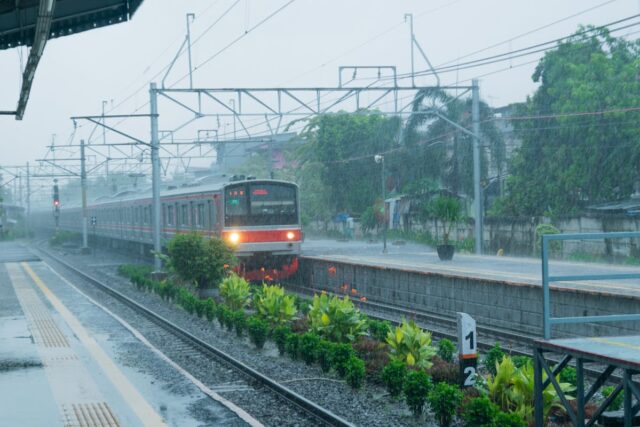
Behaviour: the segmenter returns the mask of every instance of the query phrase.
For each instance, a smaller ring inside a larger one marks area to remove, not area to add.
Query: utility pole
[[[107,101],[103,99],[102,104],[102,134],[103,144],[106,145],[106,141],[105,112],[105,106],[107,103]],[[109,173],[109,162],[108,164],[109,159],[107,157],[105,164],[105,167],[106,179],[108,183]]]
[[[27,238],[30,233],[30,224],[31,202],[31,198],[30,175],[30,166],[28,161],[26,167],[26,183],[27,187],[26,200],[26,207],[25,226],[27,233]]]
[[[191,42],[190,28],[190,24],[195,18],[195,13],[187,13],[186,17],[187,31],[187,40],[186,38],[188,53],[189,76],[190,85],[190,89],[193,89],[192,66]]]
[[[413,18],[413,13],[407,13],[403,16],[405,17],[405,23],[408,19],[410,28],[410,35],[411,57],[411,75],[412,87],[415,87],[415,78],[414,55],[414,41]]]
[[[472,79],[472,117],[473,139],[474,188],[475,210],[475,252],[478,256],[482,254],[483,238],[483,208],[481,187],[480,178],[481,180],[480,161],[480,125],[479,102],[479,87],[477,79]]]
[[[151,83],[149,92],[150,96],[151,143],[152,179],[152,205],[153,227],[153,244],[156,255],[154,258],[154,265],[155,273],[160,273],[162,266],[161,260],[158,256],[161,252],[161,246],[160,231],[161,233],[160,218],[161,207],[160,198],[160,170],[159,147],[158,113],[157,98],[157,90],[156,83]]]
[[[87,204],[87,187],[86,178],[85,155],[85,141],[81,139],[80,148],[81,172],[82,208],[82,242],[81,253],[86,254],[90,252],[90,248],[88,246],[87,223],[88,219]]]
[[[382,192],[383,214],[383,253],[386,254],[387,252],[387,218],[386,199],[385,170],[384,155],[374,155],[374,161],[381,164],[381,176]]]

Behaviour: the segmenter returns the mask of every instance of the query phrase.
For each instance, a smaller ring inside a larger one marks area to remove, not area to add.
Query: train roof
[[[208,184],[193,186],[188,186],[171,189],[161,190],[161,198],[176,196],[185,196],[221,191],[225,186],[247,183],[265,182],[274,183],[280,183],[298,186],[295,183],[283,180],[265,179],[247,179],[243,180],[227,181]],[[149,190],[138,192],[124,191],[112,196],[103,196],[89,204],[94,206],[98,205],[116,203],[116,202],[133,201],[151,199],[153,193]]]

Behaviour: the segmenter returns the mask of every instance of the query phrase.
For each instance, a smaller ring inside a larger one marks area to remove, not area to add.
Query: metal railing
[[[621,238],[640,238],[640,232],[607,232],[605,233],[546,234],[542,236],[542,272],[543,294],[543,321],[544,339],[551,339],[551,326],[557,324],[571,324],[591,322],[601,322],[634,321],[640,320],[640,314],[628,314],[589,316],[566,317],[551,317],[550,300],[550,282],[560,282],[592,280],[611,280],[634,279],[640,278],[640,273],[582,274],[584,275],[549,275],[549,250],[551,241],[582,240],[616,239]]]

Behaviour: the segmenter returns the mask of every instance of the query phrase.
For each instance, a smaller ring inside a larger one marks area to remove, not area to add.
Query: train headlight
[[[229,241],[234,244],[236,244],[239,242],[240,238],[240,237],[239,233],[234,232],[230,234],[229,235]]]
[[[293,240],[295,236],[295,233],[291,231],[289,231],[286,236],[288,240]]]

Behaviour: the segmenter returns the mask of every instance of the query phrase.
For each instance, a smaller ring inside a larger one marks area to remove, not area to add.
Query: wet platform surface
[[[389,253],[383,254],[381,243],[369,243],[362,241],[348,241],[344,242],[325,239],[307,239],[302,246],[303,257],[340,263],[339,262],[416,272],[444,274],[490,280],[536,285],[541,286],[541,260],[534,258],[485,255],[480,256],[467,254],[456,253],[452,261],[440,261],[434,249],[424,245],[412,243],[401,245],[394,245],[389,242],[387,248]],[[576,290],[599,292],[640,297],[640,280],[629,280],[563,282],[553,283],[552,286]],[[550,275],[596,274],[635,273],[640,272],[640,266],[630,266],[560,261],[550,261]]]
[[[16,262],[39,261],[40,259],[38,256],[24,246],[15,242],[9,241],[7,242],[0,242],[0,263]]]
[[[132,335],[124,326],[70,285],[42,262],[6,262],[0,262],[0,397],[0,426],[97,427],[136,426],[188,426],[214,425],[231,426],[246,425],[233,412],[213,401]],[[9,248],[7,260],[31,260],[34,255],[13,245],[3,245],[0,249]]]

